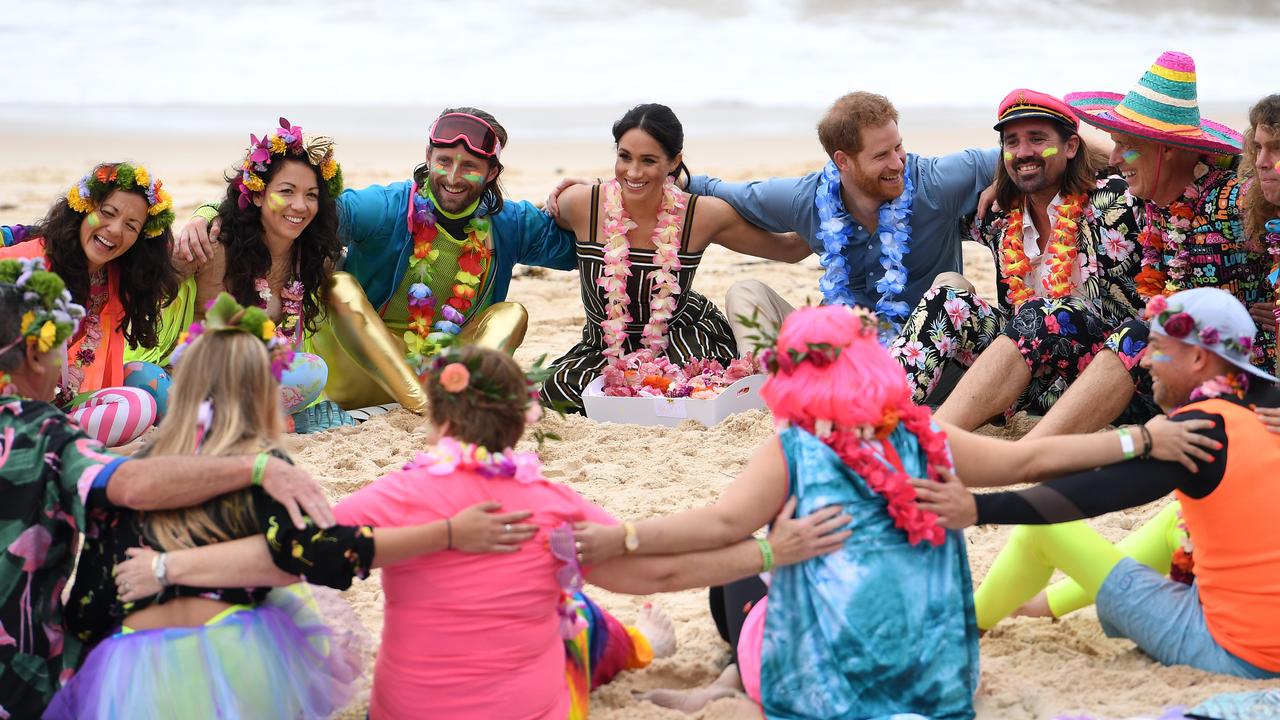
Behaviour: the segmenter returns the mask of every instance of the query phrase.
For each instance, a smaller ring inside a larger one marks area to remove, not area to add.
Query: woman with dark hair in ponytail
[[[682,156],[684,138],[682,124],[667,105],[644,103],[631,109],[612,126],[616,145],[615,178],[599,185],[574,185],[559,195],[558,225],[575,233],[582,297],[587,317],[582,341],[554,363],[556,373],[544,384],[544,398],[554,406],[580,412],[582,391],[610,362],[643,348],[682,364],[701,357],[727,364],[738,355],[732,330],[721,311],[690,287],[704,251],[712,242],[744,254],[795,263],[812,252],[796,234],[776,235],[749,224],[728,204],[714,197],[693,197],[681,190],[676,181],[689,173]]]

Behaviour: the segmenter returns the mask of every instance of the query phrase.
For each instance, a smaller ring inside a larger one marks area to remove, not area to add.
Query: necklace
[[[896,299],[905,289],[908,278],[903,259],[910,251],[912,202],[914,191],[908,166],[903,168],[904,191],[897,198],[880,206],[877,231],[880,239],[881,265],[886,271],[874,288],[881,294],[876,303],[877,315],[889,325],[881,329],[880,340],[885,345],[899,334],[899,328],[910,312],[911,307]],[[853,222],[846,209],[840,193],[840,173],[832,160],[822,170],[815,198],[815,205],[819,215],[820,227],[816,236],[824,248],[819,261],[825,272],[819,283],[824,304],[857,305],[856,300],[849,288],[849,268],[845,253],[852,237]]]
[[[281,306],[282,322],[275,327],[275,337],[291,344],[295,347],[300,347],[302,340],[302,301],[305,290],[301,281],[295,279],[281,287]],[[267,310],[274,297],[266,277],[255,279],[254,285],[259,297],[258,307]],[[297,277],[297,269],[294,276]]]
[[[105,270],[101,270],[92,277],[90,283],[90,295],[82,325],[82,339],[69,365],[64,368],[61,386],[55,396],[55,404],[61,407],[68,406],[78,394],[84,379],[84,368],[93,364],[96,360],[96,352],[101,343],[102,333],[100,315],[108,300],[109,288]]]
[[[1186,240],[1195,216],[1194,205],[1200,197],[1199,185],[1211,183],[1213,178],[1204,178],[1208,168],[1199,164],[1196,169],[1196,180],[1187,186],[1180,197],[1165,208],[1160,208],[1150,199],[1145,203],[1146,223],[1138,238],[1143,249],[1140,273],[1135,278],[1136,287],[1143,299],[1159,295],[1168,295],[1183,289],[1183,281],[1190,263],[1190,254],[1186,248]],[[1166,256],[1171,256],[1167,263],[1167,272],[1162,269]]]
[[[534,452],[517,452],[510,448],[497,452],[492,452],[481,446],[469,443],[462,443],[452,437],[446,436],[440,439],[432,449],[418,454],[415,459],[403,466],[404,470],[423,469],[431,475],[446,475],[460,471],[469,471],[488,477],[501,477],[513,479],[524,484],[544,480],[538,455]]]
[[[601,323],[605,345],[604,355],[614,363],[621,362],[627,337],[626,326],[632,319],[629,312],[630,300],[627,290],[627,280],[631,275],[630,244],[626,233],[638,226],[628,214],[622,200],[619,180],[614,179],[602,185],[604,213],[602,227],[604,234],[604,260],[601,276],[596,283],[605,291],[606,317]],[[682,292],[676,274],[682,267],[678,256],[681,213],[686,201],[669,178],[664,184],[656,223],[651,236],[658,268],[650,273],[651,293],[649,302],[650,316],[642,332],[641,343],[657,355],[663,353],[668,345],[667,328],[676,306],[676,295]]]
[[[1066,197],[1056,209],[1056,216],[1047,247],[1049,274],[1041,283],[1049,298],[1058,299],[1072,295],[1074,288],[1072,277],[1078,251],[1079,221],[1088,198],[1084,193]],[[1026,253],[1023,239],[1024,209],[1019,207],[1009,211],[1007,227],[1001,241],[1001,272],[1007,281],[1009,301],[1015,310],[1025,302],[1037,296],[1036,292],[1026,284],[1026,277],[1031,269],[1031,262]]]
[[[1243,373],[1232,373],[1218,376],[1204,382],[1192,391],[1189,398],[1189,403],[1219,397],[1225,395],[1233,395],[1242,400],[1249,389],[1249,377]]]
[[[466,238],[459,256],[451,296],[440,306],[431,288],[440,252],[434,245],[439,232],[434,204],[427,186],[420,186],[414,183],[408,213],[408,223],[413,241],[413,252],[410,258],[408,271],[413,280],[407,291],[409,318],[408,329],[403,337],[406,343],[406,360],[420,377],[426,372],[429,359],[437,353],[443,340],[460,332],[468,311],[476,300],[478,288],[492,254],[489,249],[490,223],[486,218],[472,217],[465,226]]]

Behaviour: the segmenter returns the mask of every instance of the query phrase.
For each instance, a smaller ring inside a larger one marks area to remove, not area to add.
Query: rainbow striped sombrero
[[[1077,92],[1066,95],[1064,99],[1081,120],[1102,129],[1131,135],[1178,147],[1215,154],[1238,155],[1242,152],[1242,135],[1223,124],[1201,118],[1197,98],[1195,64],[1190,56],[1175,52],[1164,52],[1127,95],[1105,92]]]

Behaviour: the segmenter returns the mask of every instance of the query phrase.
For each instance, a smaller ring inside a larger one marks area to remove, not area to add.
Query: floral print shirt
[[[75,638],[64,638],[62,592],[71,573],[80,531],[92,532],[108,508],[104,468],[118,457],[90,438],[53,405],[9,396],[0,398],[0,547],[4,549],[0,561],[0,718],[38,718],[64,678],[63,653],[74,654]]]
[[[1141,250],[1137,242],[1140,225],[1135,210],[1137,203],[1129,192],[1127,183],[1117,175],[1099,176],[1096,188],[1089,193],[1089,201],[1079,225],[1081,234],[1077,247],[1077,262],[1082,283],[1072,294],[1086,303],[1111,328],[1139,316],[1144,305],[1135,288],[1134,277],[1140,269]],[[988,213],[983,222],[978,223],[972,215],[962,220],[962,231],[967,239],[981,243],[992,251],[999,271],[1001,243],[1009,224],[1008,213]],[[1013,312],[1006,276],[998,272],[997,285],[999,306],[1003,315],[1008,318]]]

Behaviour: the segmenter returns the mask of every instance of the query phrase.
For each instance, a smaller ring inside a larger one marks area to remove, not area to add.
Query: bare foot
[[[645,636],[649,643],[655,659],[670,657],[676,652],[677,641],[672,621],[668,615],[661,608],[650,603],[645,603],[634,626]]]
[[[688,713],[697,712],[710,703],[723,698],[743,697],[741,679],[736,665],[729,665],[713,683],[705,687],[686,690],[658,689],[637,694],[637,699],[650,702],[660,706]]]
[[[1016,617],[1046,617],[1051,618],[1055,617],[1050,609],[1046,592],[1041,592],[1033,598],[1013,612],[1012,615]]]

